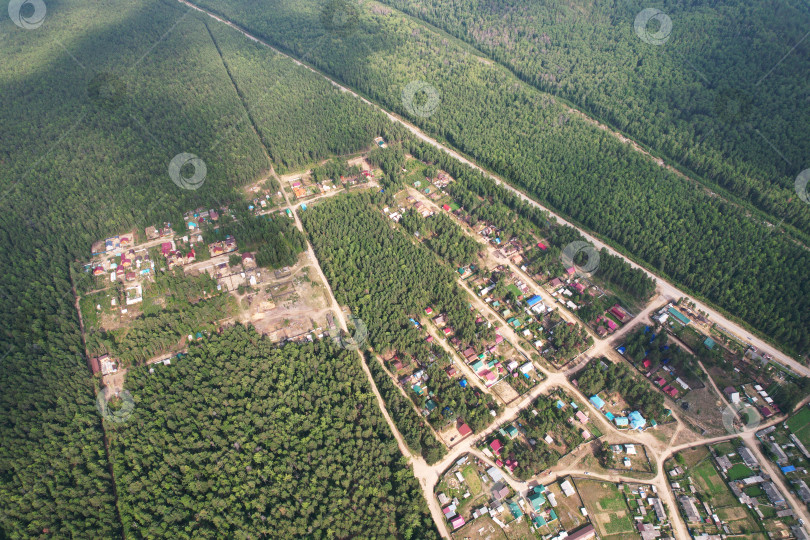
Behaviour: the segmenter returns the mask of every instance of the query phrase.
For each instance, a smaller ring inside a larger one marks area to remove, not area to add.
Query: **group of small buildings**
[[[755,408],[761,417],[767,419],[780,412],[780,408],[766,390],[759,384],[743,385],[740,389],[731,386],[727,387],[723,391],[726,397],[733,405],[737,405],[746,403]]]
[[[118,364],[110,356],[110,355],[106,353],[97,357],[88,357],[87,361],[89,369],[90,369],[93,375],[100,373],[104,376],[105,375],[116,373],[118,369]]]
[[[623,428],[627,428],[635,430],[644,430],[647,424],[647,420],[643,416],[640,411],[630,411],[625,415],[618,416],[610,412],[604,410],[606,405],[605,401],[598,395],[594,395],[589,398],[590,403],[596,408],[604,413],[607,420],[614,423],[616,427]]]
[[[810,463],[810,452],[791,428],[796,426],[786,422],[780,425],[768,427],[756,433],[758,440],[768,450],[767,455],[775,462],[793,490],[801,501],[806,505],[810,505],[810,489],[807,484],[809,478],[808,471]],[[801,410],[797,417],[801,415]]]
[[[613,333],[633,318],[620,304],[616,303],[603,314],[599,316],[593,321],[592,325],[598,336],[605,337]]]
[[[547,486],[539,485],[531,488],[522,496],[511,489],[505,480],[502,472],[497,467],[489,467],[481,476],[482,483],[488,487],[486,502],[482,504],[477,503],[470,508],[466,508],[463,516],[458,513],[461,505],[458,499],[449,497],[442,491],[436,494],[443,513],[453,531],[483,516],[487,516],[499,526],[506,529],[513,523],[519,523],[525,518],[532,529],[539,529],[547,526],[552,535],[544,537],[560,540],[567,538],[587,540],[596,536],[595,528],[589,523],[572,531],[566,531],[559,520],[557,496]],[[444,474],[454,485],[463,486],[466,480],[460,470],[459,466],[467,462],[468,456],[463,456]],[[576,492],[570,480],[564,480],[558,485],[564,497],[574,496]],[[468,491],[462,495],[465,499],[470,496]],[[583,506],[583,517],[587,515]],[[463,487],[458,491],[464,491]]]
[[[211,257],[214,257],[233,252],[237,250],[237,244],[235,239],[231,235],[227,235],[224,240],[218,241],[208,245],[208,249]]]
[[[735,454],[721,455],[715,455],[714,460],[722,475],[726,480],[732,493],[740,503],[749,507],[762,519],[764,515],[759,508],[761,502],[758,497],[750,495],[746,493],[747,488],[758,485],[770,505],[776,509],[777,515],[782,517],[792,515],[792,511],[788,509],[786,499],[769,475],[763,471],[758,460],[747,446],[741,444],[737,449],[737,454],[745,466],[752,471],[752,475],[738,479],[730,479],[728,472],[734,465],[731,459]]]
[[[669,303],[660,310],[658,312],[653,318],[657,322],[662,325],[667,325],[670,318],[675,321],[684,326],[691,324],[691,319],[685,315],[671,303]]]
[[[150,260],[148,252],[144,249],[136,250],[131,233],[110,238],[95,243],[92,249],[94,260],[85,266],[86,271],[97,277],[109,274],[110,282],[134,281],[148,275],[154,271],[154,261]]]
[[[118,235],[95,242],[91,247],[92,256],[107,255],[119,255],[125,250],[130,248],[133,244],[133,235],[129,233],[127,234]]]

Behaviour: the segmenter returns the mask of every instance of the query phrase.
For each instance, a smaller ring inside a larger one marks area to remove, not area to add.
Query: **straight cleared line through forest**
[[[589,232],[542,205],[524,193],[503,180],[498,176],[480,166],[454,149],[427,135],[414,125],[338,82],[331,77],[315,68],[291,56],[250,33],[238,25],[186,0],[177,1],[196,10],[236,30],[252,41],[264,45],[278,54],[288,58],[296,64],[328,80],[334,86],[382,112],[393,122],[401,124],[419,139],[445,152],[458,161],[486,175],[496,183],[514,194],[527,203],[545,212],[562,224],[575,229],[598,250],[604,248],[609,253],[626,261],[631,267],[640,269],[647,275],[657,281],[657,288],[663,299],[676,300],[682,297],[691,296],[674,285],[633,261],[626,255],[616,250]],[[743,343],[749,343],[763,353],[771,355],[775,360],[795,373],[810,377],[810,369],[776,347],[725,316],[715,308],[693,298],[695,305],[695,309],[704,311],[715,322],[733,334]]]

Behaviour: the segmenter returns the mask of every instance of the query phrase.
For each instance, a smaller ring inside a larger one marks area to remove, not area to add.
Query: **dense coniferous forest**
[[[508,70],[476,55],[473,50],[388,7],[365,5],[346,13],[353,18],[339,32],[320,21],[322,1],[265,0],[248,5],[230,0],[201,0],[200,4],[221,13],[292,54],[301,57],[472,156],[539,200],[592,230],[644,264],[718,306],[798,354],[805,354],[810,346],[810,283],[802,276],[810,260],[808,249],[792,240],[781,225],[766,224],[739,205],[695,187],[695,183],[666,170],[606,132],[588,123],[553,97],[523,83]],[[417,112],[402,99],[408,83],[421,80],[435,87],[439,105],[425,111],[426,95],[416,95]],[[806,240],[803,231],[792,231]]]
[[[170,220],[190,209],[240,199],[233,188],[260,177],[271,166],[208,30],[195,13],[174,1],[152,0],[131,5],[105,0],[93,4],[66,0],[48,4],[45,24],[34,30],[19,29],[8,16],[0,17],[3,59],[0,78],[0,235],[4,269],[0,274],[0,489],[0,537],[73,536],[117,537],[121,532],[104,443],[101,418],[95,408],[94,383],[87,367],[72,288],[86,290],[92,281],[79,264],[90,257],[90,244],[107,236]],[[327,109],[316,100],[336,93],[329,83],[301,68],[285,71],[284,83],[290,95],[305,87],[318,114],[334,117],[330,130],[355,125],[353,107],[331,97]],[[197,190],[179,189],[168,176],[168,162],[181,151],[198,154],[208,167],[204,184]],[[288,121],[274,125],[279,140],[293,141],[312,125],[294,123],[296,117],[284,116]],[[266,114],[290,108],[277,92],[266,94],[261,105]],[[295,156],[297,146],[286,145],[278,158],[301,164],[311,156]],[[358,140],[348,133],[332,137],[328,141]],[[337,148],[330,143],[318,152]],[[268,60],[267,66],[286,69]]]
[[[463,343],[476,343],[480,340],[473,315],[455,279],[455,273],[440,263],[428,249],[409,240],[403,231],[394,228],[384,217],[378,204],[381,196],[368,193],[343,195],[321,202],[300,215],[338,304],[350,306],[354,314],[363,320],[368,329],[370,345],[380,354],[393,349],[426,362],[431,350],[423,335],[415,330],[409,318],[419,317],[428,306],[438,313],[447,313],[448,324]]]
[[[136,405],[127,422],[108,426],[112,458],[119,487],[118,493],[125,534],[129,537],[221,538],[254,535],[278,538],[307,537],[397,537],[418,539],[438,537],[418,485],[404,461],[375,400],[355,352],[337,349],[328,340],[302,345],[291,344],[281,348],[251,329],[235,326],[190,349],[188,355],[169,366],[160,366],[151,374],[143,368],[129,373],[127,383]]]
[[[197,205],[200,200],[225,193],[229,186],[253,178],[266,166],[257,137],[239,130],[222,137],[223,123],[240,119],[240,105],[205,28],[193,17],[186,18],[149,53],[149,61],[138,62],[183,13],[174,6],[157,2],[125,6],[110,1],[92,5],[68,1],[49,5],[49,21],[36,31],[23,31],[4,16],[0,22],[4,39],[0,88],[4,105],[0,111],[0,190],[0,230],[4,264],[0,279],[0,314],[2,350],[0,374],[0,535],[11,537],[61,536],[120,536],[121,525],[116,512],[112,485],[90,373],[86,364],[72,289],[88,277],[70,270],[74,260],[87,260],[91,242]],[[204,158],[209,164],[207,184],[195,193],[178,189],[167,176],[168,161],[180,151],[208,149],[219,138],[224,142]],[[115,73],[112,80],[125,82],[125,92],[101,99],[88,95],[88,87],[101,73]],[[78,62],[58,51],[62,42]]]
[[[660,46],[642,41],[634,31],[635,16],[650,4],[638,1],[616,3],[596,2],[575,6],[567,1],[555,0],[539,3],[505,0],[495,2],[424,0],[383,0],[385,4],[405,10],[476,46],[481,52],[512,69],[520,78],[541,89],[563,97],[633,137],[654,150],[770,213],[776,222],[783,218],[807,232],[810,225],[810,208],[794,195],[794,181],[797,173],[809,165],[805,154],[808,142],[800,127],[810,120],[803,80],[807,79],[810,47],[802,42],[810,17],[810,7],[802,0],[778,0],[755,2],[732,0],[699,5],[683,0],[668,0],[656,6],[672,21],[672,32]]]
[[[349,99],[335,87],[324,83],[323,79],[313,75],[302,76],[301,68],[262,45],[255,44],[222,24],[207,22],[208,26],[215,40],[224,62],[274,164],[280,172],[298,168],[310,162],[335,154],[350,154],[368,146],[374,137],[387,133],[392,123],[381,113],[355,99]],[[274,103],[274,107],[267,107],[266,103]]]
[[[481,247],[474,239],[469,236],[446,214],[438,213],[425,219],[413,209],[409,209],[403,216],[400,222],[407,231],[425,238],[425,243],[444,260],[456,265],[465,266],[476,262]]]

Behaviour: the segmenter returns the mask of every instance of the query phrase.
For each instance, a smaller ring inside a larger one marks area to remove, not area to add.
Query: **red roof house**
[[[547,246],[540,242],[538,242],[537,245],[537,247],[544,251],[547,250]]]
[[[611,313],[619,319],[619,321],[624,322],[624,321],[627,317],[627,313],[623,310],[619,304],[615,304],[610,310]]]
[[[468,435],[472,433],[471,429],[467,424],[462,422],[460,426],[458,428],[459,434],[463,437]]]
[[[768,418],[773,415],[773,413],[769,407],[765,406],[760,406],[759,411],[764,418]]]
[[[101,370],[100,363],[98,358],[87,358],[88,366],[90,368],[93,375],[97,374]]]
[[[652,364],[650,360],[649,359],[645,359],[642,364],[645,369],[649,369],[650,368]]]
[[[495,439],[489,445],[493,452],[497,455],[499,455],[502,448],[502,445],[500,441],[501,440]]]

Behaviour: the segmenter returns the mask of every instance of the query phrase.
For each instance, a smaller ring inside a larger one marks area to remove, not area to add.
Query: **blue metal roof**
[[[528,306],[531,307],[542,301],[542,297],[539,295],[534,295],[531,297],[526,301]]]

